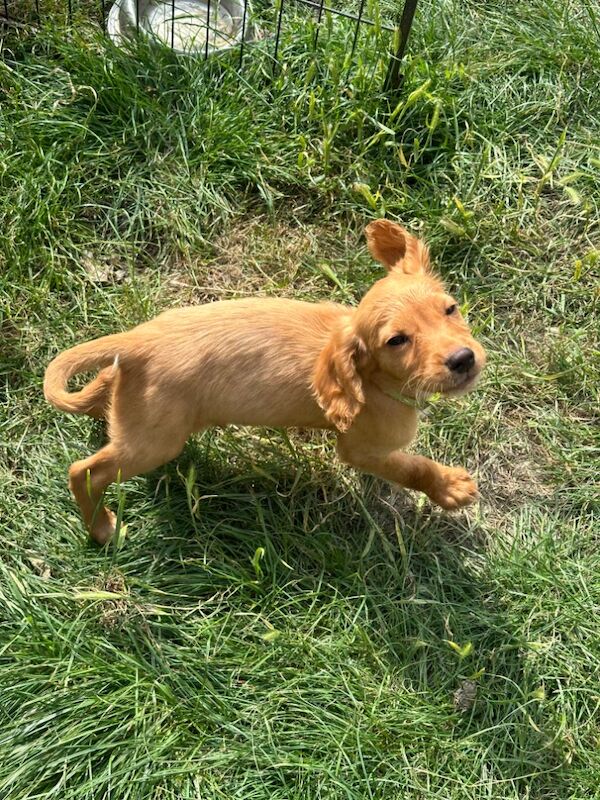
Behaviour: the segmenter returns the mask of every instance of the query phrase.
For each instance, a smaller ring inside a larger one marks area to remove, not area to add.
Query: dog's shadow
[[[448,515],[421,504],[414,495],[392,492],[388,485],[369,477],[355,475],[333,465],[333,458],[316,460],[267,437],[264,449],[253,447],[254,459],[238,441],[217,447],[210,437],[189,444],[178,460],[144,479],[141,514],[150,516],[123,549],[133,549],[127,560],[142,569],[135,577],[161,594],[163,604],[208,603],[218,594],[236,596],[235,603],[270,620],[276,629],[295,631],[299,623],[293,610],[310,604],[322,609],[341,607],[347,617],[399,681],[400,689],[436,699],[450,717],[454,737],[476,737],[480,747],[484,742],[499,780],[515,781],[525,770],[544,772],[552,759],[540,744],[541,711],[531,700],[524,634],[505,600],[506,592],[488,566],[491,534],[469,514]],[[507,737],[495,735],[506,725],[515,726],[514,753],[506,755]]]

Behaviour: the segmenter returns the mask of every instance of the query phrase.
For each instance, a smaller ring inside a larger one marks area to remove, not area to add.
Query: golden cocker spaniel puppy
[[[114,533],[115,515],[101,504],[108,484],[151,470],[178,456],[190,434],[211,426],[240,425],[329,428],[337,431],[337,450],[344,463],[427,495],[445,510],[470,504],[477,496],[477,487],[465,469],[446,466],[405,451],[418,430],[417,402],[433,394],[460,395],[474,386],[485,361],[484,351],[472,336],[455,302],[431,270],[427,247],[396,223],[381,219],[367,225],[366,236],[371,254],[387,268],[387,276],[375,283],[356,307],[268,298],[230,300],[171,310],[131,330],[81,344],[57,356],[47,368],[43,387],[47,400],[63,411],[107,418],[109,442],[92,456],[73,463],[69,471],[71,489],[93,539],[104,544]],[[64,390],[73,375],[100,368],[98,376],[78,392]]]

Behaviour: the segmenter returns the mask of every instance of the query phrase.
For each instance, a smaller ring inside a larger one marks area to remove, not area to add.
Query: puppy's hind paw
[[[116,527],[116,515],[107,508],[102,508],[90,531],[90,536],[93,541],[102,546],[108,542],[114,535]]]
[[[477,485],[466,470],[461,468],[446,467],[440,477],[435,489],[430,495],[431,500],[445,510],[455,510],[470,505],[476,501],[478,497]]]

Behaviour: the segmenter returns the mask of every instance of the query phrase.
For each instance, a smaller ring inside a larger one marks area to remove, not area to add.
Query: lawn
[[[354,60],[346,55],[353,28],[326,18],[314,58],[313,32],[290,14],[282,40],[283,64],[274,71],[265,42],[248,54],[240,77],[235,60],[199,62],[138,45],[129,54],[106,46],[90,26],[68,36],[61,27],[3,31],[0,84],[0,795],[3,800],[201,800],[476,799],[581,800],[600,797],[599,283],[600,269],[600,14],[591,0],[527,0],[522,3],[421,0],[400,96],[383,97],[385,31],[376,26],[360,37]],[[477,391],[462,400],[436,404],[422,427],[415,449],[478,475],[482,501],[465,513],[445,514],[420,498],[337,464],[329,435],[233,428],[195,437],[177,461],[110,491],[125,523],[117,543],[101,550],[89,543],[65,482],[68,464],[99,446],[101,424],[59,413],[44,402],[41,386],[45,365],[60,351],[80,341],[130,327],[167,307],[252,294],[355,303],[381,272],[367,254],[361,229],[381,214],[400,221],[429,241],[434,260],[488,351],[490,364]]]

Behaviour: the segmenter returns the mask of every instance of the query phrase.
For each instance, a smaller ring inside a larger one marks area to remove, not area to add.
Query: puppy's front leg
[[[422,456],[408,454],[399,449],[379,450],[368,446],[358,446],[351,438],[341,435],[338,440],[338,452],[344,462],[361,470],[398,484],[406,488],[423,492],[436,504],[447,510],[454,510],[473,503],[477,497],[477,486],[465,469],[445,466]]]

